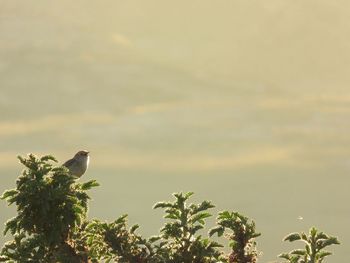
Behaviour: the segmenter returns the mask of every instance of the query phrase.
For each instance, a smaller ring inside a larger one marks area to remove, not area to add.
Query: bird
[[[85,173],[88,168],[90,156],[89,158],[89,152],[84,150],[81,150],[76,153],[73,158],[66,161],[62,166],[68,168],[69,172],[71,175],[79,178],[80,177]]]

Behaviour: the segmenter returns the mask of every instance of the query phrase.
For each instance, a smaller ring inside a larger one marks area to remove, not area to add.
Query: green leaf
[[[220,220],[229,220],[233,218],[233,213],[231,213],[228,211],[223,211],[219,213],[218,218]]]
[[[327,247],[327,246],[340,244],[340,243],[336,237],[330,237],[327,239],[322,241],[321,244],[321,248]]]
[[[193,216],[192,215],[191,221],[194,223],[199,222],[200,224],[204,224],[204,221],[202,221],[206,218],[211,217],[211,214],[209,213],[200,213],[198,214],[197,214]]]
[[[18,191],[14,189],[10,190],[6,190],[0,198],[1,199],[3,200],[8,198],[10,197],[14,197],[17,193],[18,195]]]
[[[321,251],[318,253],[318,257],[321,259],[327,256],[333,255],[331,254],[333,253],[326,251]]]
[[[39,159],[44,162],[49,161],[53,161],[57,163],[58,162],[56,158],[54,156],[50,155],[47,155],[43,156]]]
[[[303,256],[306,255],[306,251],[302,249],[297,249],[293,250],[289,253],[291,254]]]
[[[312,250],[309,243],[305,245],[305,249],[308,255],[312,254],[311,253],[311,249]]]
[[[6,235],[9,230],[12,235],[14,235],[16,233],[18,225],[18,218],[16,217],[14,217],[10,219],[5,223],[4,235]]]
[[[195,209],[194,210],[195,213],[203,211],[208,209],[216,207],[209,201],[204,201]]]
[[[157,202],[153,207],[153,209],[162,208],[174,207],[173,206],[173,204],[168,202]]]
[[[212,236],[217,233],[217,234],[220,238],[223,234],[225,230],[225,228],[221,226],[216,226],[218,227],[215,227],[211,229],[210,230],[208,234],[210,235],[208,236]]]
[[[307,236],[303,231],[300,235],[302,240],[307,241],[308,241],[308,237]]]
[[[208,247],[214,248],[218,248],[225,247],[223,245],[219,243],[214,241],[210,241],[210,245],[209,243]]]
[[[194,193],[195,192],[189,192],[184,194],[186,195],[184,196],[186,200],[187,199],[190,198]]]
[[[179,215],[178,215],[174,213],[170,213],[166,215],[165,214],[164,218],[171,219],[176,219],[174,220],[180,219]]]
[[[134,233],[139,227],[139,225],[135,224],[137,225],[133,225],[130,229],[130,233]]]
[[[161,239],[161,237],[159,236],[153,236],[149,238],[149,242],[152,243],[153,243]]]
[[[128,216],[129,215],[125,214],[121,216],[116,220],[115,219],[114,223],[117,224],[125,223],[126,219]]]
[[[100,185],[99,184],[96,180],[91,180],[85,183],[81,184],[81,189],[84,190],[88,190],[92,188],[92,187],[96,187]]]
[[[286,253],[283,253],[277,256],[280,258],[282,258],[288,260],[290,259],[290,255]]]
[[[79,214],[83,214],[84,212],[84,208],[81,206],[77,204],[75,204],[72,208],[75,213]]]
[[[255,238],[261,236],[261,233],[253,233],[251,236],[251,238]]]
[[[316,240],[321,239],[328,239],[329,237],[329,236],[322,232],[319,232],[316,236]]]
[[[19,155],[17,157],[21,164],[22,163],[24,166],[26,162],[26,159],[23,157]]]
[[[317,229],[314,227],[313,227],[309,230],[309,234],[313,239],[315,237],[317,233]]]
[[[192,226],[191,233],[194,234],[199,230],[205,228],[201,225],[197,225],[193,227]]]
[[[302,239],[301,238],[300,234],[298,233],[292,233],[288,235],[283,239],[283,241],[287,241],[292,242],[298,240]]]

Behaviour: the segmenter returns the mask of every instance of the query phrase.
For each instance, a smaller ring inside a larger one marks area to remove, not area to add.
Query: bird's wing
[[[74,159],[70,159],[64,163],[63,166],[67,167],[68,168],[76,161]]]

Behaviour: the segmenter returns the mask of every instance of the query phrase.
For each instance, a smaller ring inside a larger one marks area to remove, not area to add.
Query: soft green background
[[[90,216],[111,220],[124,213],[129,213],[131,223],[140,223],[144,235],[156,234],[162,223],[161,211],[152,211],[151,207],[157,201],[171,198],[170,193],[177,191],[196,191],[195,201],[210,199],[217,205],[215,212],[224,209],[237,210],[256,220],[258,229],[263,235],[258,241],[263,254],[260,262],[275,262],[277,254],[293,247],[281,242],[284,235],[292,231],[306,230],[313,225],[340,238],[342,245],[334,248],[335,255],[328,262],[349,262],[350,232],[349,182],[350,160],[350,2],[341,0],[276,0],[258,1],[250,0],[104,1],[71,0],[59,1],[0,1],[0,191],[14,186],[15,179],[22,169],[15,158],[18,153],[53,154],[62,162],[81,149],[91,150],[91,166],[83,180],[96,178],[102,186],[93,191]],[[4,221],[16,213],[1,202],[0,222]]]

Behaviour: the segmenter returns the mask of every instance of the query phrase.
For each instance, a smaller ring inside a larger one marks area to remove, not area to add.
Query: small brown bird
[[[63,165],[64,166],[69,169],[70,174],[77,177],[81,177],[86,171],[88,167],[89,163],[89,159],[90,159],[88,151],[83,150],[78,152],[77,152],[73,158],[65,162]]]

